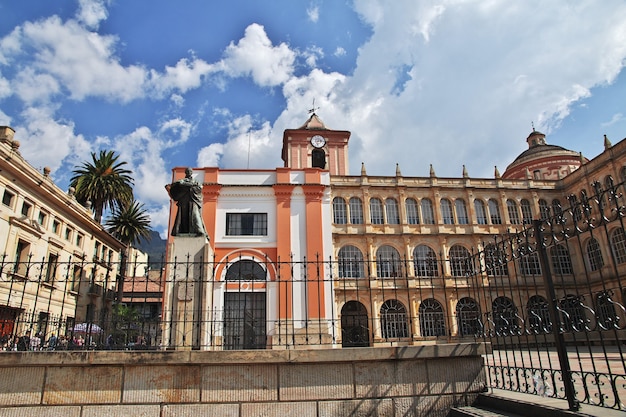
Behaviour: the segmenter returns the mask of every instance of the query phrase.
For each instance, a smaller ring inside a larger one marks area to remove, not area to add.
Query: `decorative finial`
[[[462,168],[462,174],[463,178],[469,178],[469,176],[465,165],[463,165]]]
[[[525,172],[526,179],[530,180],[532,178],[531,175],[530,171],[529,170],[527,166]]]
[[[432,164],[430,164],[430,177],[436,177],[436,175]]]
[[[362,176],[366,176],[367,174],[366,175],[366,170],[364,162],[362,162],[361,169],[361,174]]]
[[[535,130],[534,121],[531,121],[531,123],[532,131],[535,132]]]
[[[501,175],[497,167],[498,166],[495,166],[494,175],[496,179],[500,179],[501,177]]]
[[[312,107],[312,108],[308,110],[308,113],[311,114],[315,114],[315,111],[319,109],[319,107],[316,108],[315,105],[315,98],[313,98]]]
[[[612,145],[608,138],[606,134],[604,136],[604,147],[606,151],[608,149],[613,146]]]
[[[581,166],[582,165],[586,164],[585,163],[585,159],[582,152],[579,153],[580,159]]]
[[[396,163],[396,176],[398,177],[402,176],[399,165],[400,164]]]

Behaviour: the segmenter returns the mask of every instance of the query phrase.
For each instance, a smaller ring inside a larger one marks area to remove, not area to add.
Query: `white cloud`
[[[319,6],[310,6],[307,10],[307,15],[310,21],[314,23],[316,23],[319,19]]]
[[[79,0],[79,8],[76,16],[78,21],[82,22],[87,27],[91,29],[97,29],[99,25],[100,21],[108,19],[108,11],[106,8],[105,1],[101,0]]]
[[[198,88],[201,85],[203,78],[215,70],[214,66],[209,64],[202,60],[196,59],[190,60],[183,58],[173,67],[167,66],[163,75],[154,70],[150,70],[151,80],[150,81],[158,95],[162,95],[173,90],[184,93],[192,89]]]
[[[16,126],[16,139],[21,142],[20,150],[25,159],[32,165],[40,169],[46,166],[51,168],[53,177],[57,180],[61,180],[56,172],[63,166],[73,168],[90,158],[91,146],[82,134],[76,134],[74,123],[69,122],[65,123],[57,120],[52,116],[53,109],[44,107],[32,107],[23,112],[22,117],[25,121],[24,126]],[[66,171],[61,175],[67,175]]]
[[[622,121],[626,119],[622,113],[617,113],[612,116],[612,119],[607,122],[605,122],[601,124],[602,127],[606,127],[611,126]]]
[[[243,37],[236,44],[231,42],[225,50],[224,57],[218,64],[220,69],[226,74],[232,77],[251,76],[255,83],[262,87],[270,87],[282,84],[292,76],[296,55],[285,42],[274,47],[266,34],[263,26],[255,23],[248,26]]]
[[[346,51],[344,48],[339,46],[339,47],[336,48],[333,54],[334,56],[339,57],[344,56],[346,55]]]
[[[495,0],[488,3],[456,0],[421,2],[402,0],[392,2],[357,0],[354,7],[374,31],[368,42],[360,47],[357,66],[353,74],[337,86],[333,106],[341,112],[329,115],[323,108],[319,114],[326,119],[342,119],[339,127],[353,131],[350,151],[352,172],[357,174],[360,161],[365,161],[369,173],[393,174],[395,163],[399,161],[404,175],[428,175],[428,164],[432,162],[438,175],[458,176],[464,163],[473,176],[493,176],[493,164],[499,164],[501,172],[526,146],[524,140],[533,121],[548,134],[570,113],[573,104],[589,96],[593,87],[612,82],[624,65],[626,54],[626,5],[618,1],[552,2],[548,4],[535,1],[521,3]],[[402,72],[397,68],[407,68],[409,76],[397,97],[392,94]]]
[[[69,91],[69,96],[77,101],[89,96],[97,96],[125,102],[144,96],[143,90],[146,72],[142,67],[133,65],[125,67],[119,63],[115,53],[116,38],[112,36],[102,36],[87,30],[75,21],[62,22],[59,17],[53,16],[47,19],[35,22],[27,22],[17,31],[5,38],[9,46],[0,53],[6,57],[19,54],[21,58],[32,61],[22,61],[38,73],[46,73],[50,76],[55,77],[60,84]],[[35,53],[25,54],[31,47]],[[19,49],[13,45],[19,40]]]

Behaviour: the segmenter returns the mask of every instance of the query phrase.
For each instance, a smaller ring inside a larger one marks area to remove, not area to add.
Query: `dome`
[[[581,166],[581,157],[577,152],[564,148],[560,146],[547,144],[543,133],[533,130],[526,139],[529,148],[520,154],[507,168],[501,178],[508,179],[526,179],[529,173],[534,179],[549,180],[557,180],[569,174]]]

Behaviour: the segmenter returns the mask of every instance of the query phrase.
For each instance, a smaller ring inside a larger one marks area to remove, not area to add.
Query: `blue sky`
[[[169,182],[174,166],[215,166],[233,168],[274,168],[281,165],[280,152],[283,129],[301,126],[314,99],[318,114],[330,128],[352,131],[350,146],[350,173],[358,174],[363,161],[369,175],[394,175],[397,162],[405,176],[427,176],[432,163],[438,176],[459,177],[465,164],[471,176],[492,178],[495,165],[502,172],[523,149],[532,124],[547,135],[547,142],[575,150],[590,158],[601,152],[604,133],[615,143],[626,136],[626,3],[621,0],[561,0],[512,2],[508,0],[402,0],[232,1],[228,2],[145,0],[26,0],[19,2],[0,1],[0,124],[15,127],[23,156],[35,167],[51,166],[53,180],[66,189],[72,170],[100,149],[116,150],[134,171],[136,196],[150,211],[155,230],[165,232],[169,199],[162,186]]]

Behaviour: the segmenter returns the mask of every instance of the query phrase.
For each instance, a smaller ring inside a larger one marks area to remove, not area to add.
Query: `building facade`
[[[312,323],[318,323],[314,333],[335,346],[363,346],[418,343],[473,335],[476,318],[502,308],[513,309],[522,321],[534,318],[533,302],[544,308],[547,293],[530,280],[543,274],[534,248],[526,251],[523,241],[511,251],[529,255],[522,260],[511,256],[510,263],[489,264],[490,256],[482,253],[477,275],[483,296],[478,297],[466,262],[478,251],[493,250],[493,236],[505,236],[532,227],[534,219],[546,220],[568,209],[572,196],[592,195],[600,184],[615,191],[626,175],[626,140],[613,146],[605,139],[605,151],[592,160],[563,148],[547,144],[543,133],[532,131],[527,140],[529,147],[500,175],[496,167],[494,178],[471,178],[465,170],[460,178],[439,178],[432,168],[429,177],[405,177],[398,166],[395,176],[369,176],[364,165],[359,176],[348,175],[348,145],[351,132],[328,129],[315,113],[302,126],[284,132],[282,155],[284,166],[273,171],[226,170],[203,168],[195,170],[204,190],[204,215],[215,269],[206,277],[213,285],[203,296],[206,303],[204,322],[211,323],[204,339],[193,346],[200,348],[268,348],[297,345],[295,336],[286,344],[280,328],[296,327],[308,334]],[[563,278],[558,297],[567,300],[581,275],[595,298],[611,293],[612,320],[624,320],[622,272],[626,265],[623,225],[618,221],[608,226],[604,236],[586,237],[580,234],[576,245],[549,248],[549,270]],[[254,343],[225,341],[248,326],[257,336]],[[507,284],[522,291],[515,301],[503,295],[498,286],[505,276]],[[173,180],[181,177],[185,168],[174,169]],[[256,313],[247,314],[245,306],[255,306]],[[262,305],[257,305],[254,297],[262,297]],[[278,272],[283,268],[290,269],[288,274]]]
[[[92,211],[77,202],[71,190],[64,192],[53,183],[48,167],[40,172],[27,163],[19,153],[19,142],[14,139],[14,129],[5,126],[0,128],[0,213],[0,334],[5,345],[12,338],[30,331],[33,336],[38,333],[45,342],[53,333],[58,336],[73,335],[85,323],[100,323],[103,315],[107,315],[116,294],[117,266],[123,245],[94,220]],[[89,333],[97,327],[91,326],[81,333]]]

